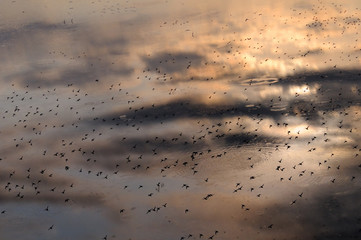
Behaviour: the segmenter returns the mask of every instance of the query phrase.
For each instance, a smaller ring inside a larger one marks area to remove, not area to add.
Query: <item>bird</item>
[[[208,195],[203,198],[205,200],[207,200],[211,197],[215,195],[213,194],[206,194]]]

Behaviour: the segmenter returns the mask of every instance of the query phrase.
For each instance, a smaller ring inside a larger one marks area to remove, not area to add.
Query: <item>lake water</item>
[[[75,1],[5,0],[0,2],[0,186],[0,238],[5,240],[16,239],[100,239],[131,239],[135,240],[188,239],[361,239],[361,134],[361,61],[361,44],[359,40],[361,1],[277,1],[153,0]]]

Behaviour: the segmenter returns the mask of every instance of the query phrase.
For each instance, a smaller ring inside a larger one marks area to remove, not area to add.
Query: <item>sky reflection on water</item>
[[[320,1],[157,1],[87,1],[49,2],[30,0],[25,3],[21,1],[1,1],[0,6],[0,79],[1,83],[0,126],[0,238],[6,239],[356,239],[361,237],[360,198],[361,172],[360,145],[360,45],[359,40],[361,2],[355,1],[336,1],[332,3]]]

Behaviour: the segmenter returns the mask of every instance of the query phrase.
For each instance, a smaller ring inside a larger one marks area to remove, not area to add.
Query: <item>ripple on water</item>
[[[275,103],[274,103],[270,109],[270,111],[276,111],[274,112],[281,111],[286,111],[287,109],[288,103],[286,102],[277,102]]]
[[[277,83],[279,80],[278,78],[266,77],[264,78],[254,78],[243,80],[240,81],[240,84],[244,86],[251,85],[264,85]]]

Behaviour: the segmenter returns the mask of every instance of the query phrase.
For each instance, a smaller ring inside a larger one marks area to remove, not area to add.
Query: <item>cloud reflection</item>
[[[0,2],[2,24],[0,31],[0,83],[1,111],[0,135],[3,139],[0,149],[0,213],[0,231],[6,239],[19,238],[17,228],[24,229],[24,233],[44,239],[87,238],[112,239],[279,239],[357,239],[360,235],[359,203],[360,171],[360,77],[359,12],[361,8],[357,1],[328,3],[305,1],[257,1],[241,4],[237,1],[151,1],[73,2],[44,4],[33,0],[21,6],[16,2]]]

